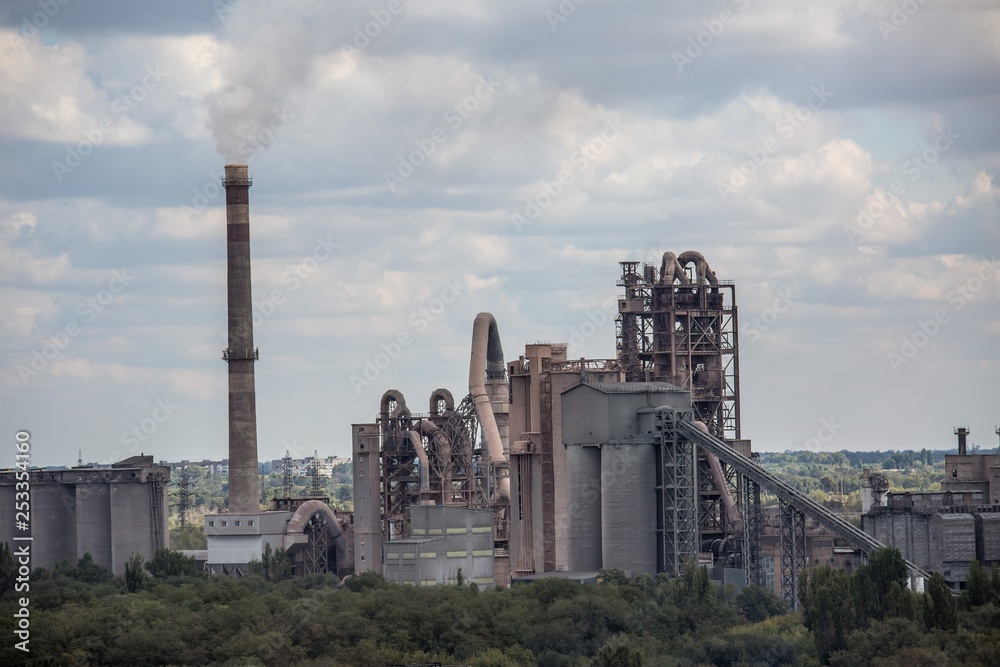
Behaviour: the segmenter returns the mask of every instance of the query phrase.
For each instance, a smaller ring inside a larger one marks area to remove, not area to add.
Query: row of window
[[[255,520],[249,519],[246,524],[251,527],[255,525]],[[217,524],[215,520],[209,520],[208,523],[209,527],[213,527]],[[221,520],[221,527],[228,527],[228,520]],[[241,520],[234,520],[234,525],[238,527],[241,526]]]
[[[415,563],[402,563],[402,571],[407,572],[415,572]],[[386,565],[386,571],[397,571],[400,569],[398,563],[390,563]]]

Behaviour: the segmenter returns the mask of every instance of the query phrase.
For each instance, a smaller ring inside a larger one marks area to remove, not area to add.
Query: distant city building
[[[318,475],[322,477],[332,477],[335,468],[340,465],[351,462],[349,458],[333,456],[315,458],[310,456],[300,459],[291,459],[292,477],[307,477],[313,474],[313,466],[315,461]],[[284,474],[284,468],[283,459],[276,459],[263,463],[262,473]]]

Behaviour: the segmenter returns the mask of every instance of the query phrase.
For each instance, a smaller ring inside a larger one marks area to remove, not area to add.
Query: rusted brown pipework
[[[445,403],[445,414],[454,411],[454,399],[452,393],[448,390],[444,388],[439,388],[433,391],[429,400],[429,413],[431,417],[436,417],[440,416],[439,411],[439,402],[442,401]]]

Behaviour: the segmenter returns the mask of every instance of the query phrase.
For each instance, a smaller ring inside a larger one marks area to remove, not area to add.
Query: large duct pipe
[[[477,314],[474,323],[469,378],[469,388],[486,443],[485,449],[489,460],[495,463],[506,462],[501,435],[493,411],[490,398],[486,390],[486,379],[495,380],[504,376],[506,370],[501,343],[496,322],[492,314],[485,312]],[[510,501],[510,487],[509,470],[506,474],[502,474],[497,481],[497,491],[502,500]]]
[[[711,452],[703,451],[710,469],[714,484],[719,491],[727,521],[731,531],[742,532],[742,520],[735,502],[730,492],[723,473],[719,459]],[[706,434],[710,434],[706,424],[695,419],[694,425]]]
[[[440,417],[439,402],[443,401],[445,405],[444,410],[445,414],[454,411],[454,399],[452,393],[447,389],[443,388],[439,388],[433,391],[429,400],[429,413],[432,418]]]
[[[422,419],[413,424],[412,430],[422,436],[427,437],[429,442],[437,456],[444,474],[444,478],[440,479],[440,487],[443,493],[443,503],[450,502],[453,466],[451,465],[452,447],[452,442],[440,427],[431,421]]]
[[[660,272],[660,284],[669,285],[674,284],[675,281],[683,285],[689,285],[690,282],[675,254],[668,251],[663,254]]]
[[[419,480],[421,500],[422,502],[429,499],[430,491],[430,480],[429,458],[424,447],[421,434],[415,430],[408,430],[406,433],[410,439],[416,453],[419,463]]]
[[[286,525],[285,534],[290,535],[304,532],[306,526],[311,518],[316,515],[326,523],[328,537],[336,553],[337,567],[338,572],[342,577],[349,570],[350,564],[348,557],[348,542],[347,535],[333,511],[328,505],[318,500],[309,500],[299,506]],[[286,548],[291,545],[286,543]]]
[[[695,264],[698,285],[704,285],[707,281],[714,285],[718,285],[718,280],[714,271],[712,271],[705,258],[700,252],[694,251],[684,251],[677,259],[680,266],[684,267],[691,263]]]
[[[380,403],[380,413],[383,419],[396,418],[409,414],[403,395],[398,390],[390,389],[385,392],[382,397]],[[395,401],[396,407],[390,415],[388,408],[391,401]]]
[[[256,512],[260,511],[256,421],[254,364],[258,356],[253,339],[249,214],[249,202],[248,191],[251,184],[247,165],[225,165],[223,185],[226,190],[227,231],[228,345],[223,356],[228,363],[229,397],[229,511],[234,512]]]

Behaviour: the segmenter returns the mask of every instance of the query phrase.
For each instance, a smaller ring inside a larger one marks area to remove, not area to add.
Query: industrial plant
[[[270,509],[261,510],[254,367],[260,356],[254,344],[251,290],[249,176],[247,165],[225,166],[227,235],[228,347],[222,352],[229,380],[228,508],[205,516],[205,567],[218,575],[243,576],[268,548],[288,555],[294,574],[378,572],[393,581],[422,585],[470,582],[487,589],[548,575],[593,581],[599,570],[616,568],[629,575],[678,575],[690,564],[704,565],[718,582],[769,586],[795,609],[799,573],[820,564],[850,568],[863,564],[868,553],[885,545],[897,546],[906,558],[913,588],[919,590],[931,571],[940,571],[954,589],[962,588],[971,560],[1000,565],[1000,456],[966,453],[966,429],[958,429],[958,454],[946,457],[946,479],[940,491],[891,495],[883,477],[869,471],[864,479],[863,528],[822,506],[763,468],[741,428],[739,323],[735,282],[721,279],[699,251],[664,252],[658,264],[620,261],[613,357],[568,359],[567,343],[529,343],[515,359],[504,355],[500,324],[490,312],[479,313],[471,324],[468,387],[428,386],[425,396],[408,400],[399,390],[386,386],[377,405],[351,425],[354,512],[336,512],[322,496],[275,498]],[[38,529],[35,564],[46,566],[90,552],[96,562],[118,574],[131,552],[149,557],[166,544],[166,470],[146,456],[124,460],[107,470],[34,471],[31,482]],[[0,502],[13,505],[14,475],[0,470]],[[13,535],[12,516],[0,517],[0,537]]]

